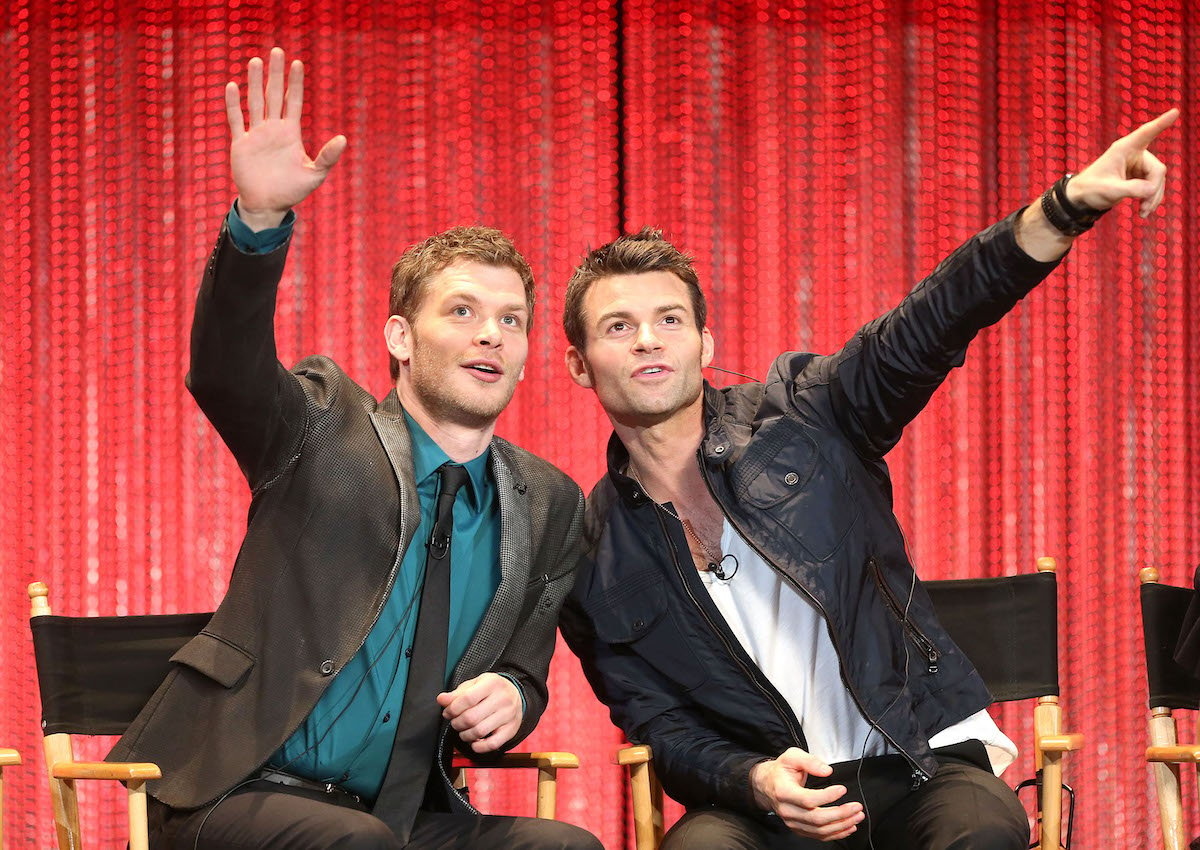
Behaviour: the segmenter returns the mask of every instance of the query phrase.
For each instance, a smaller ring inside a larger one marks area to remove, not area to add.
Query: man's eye
[[[502,323],[515,327],[520,327],[521,323],[519,317],[512,315],[507,315],[501,318]]]
[[[627,324],[623,322],[616,322],[609,326],[609,332],[622,332],[628,328]]]
[[[678,324],[680,321],[679,317],[672,315],[668,315],[663,318],[663,322],[667,324]]]
[[[460,305],[452,309],[452,314],[456,316],[463,317],[470,315],[470,310],[468,307]]]

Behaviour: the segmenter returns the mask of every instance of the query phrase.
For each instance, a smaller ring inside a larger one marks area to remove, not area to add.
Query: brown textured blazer
[[[324,690],[361,645],[380,612],[419,520],[409,435],[394,390],[380,404],[325,357],[307,358],[289,372],[277,361],[273,327],[275,299],[288,245],[262,256],[241,253],[223,228],[207,267],[196,305],[187,386],[236,458],[253,491],[247,529],[226,594],[208,626],[173,657],[174,668],[110,754],[111,759],[159,763],[165,778],[150,784],[150,794],[174,808],[193,808],[209,803],[262,766],[309,714]],[[580,489],[556,467],[496,437],[490,455],[501,510],[500,584],[478,630],[454,671],[451,687],[488,670],[510,674],[520,683],[528,706],[512,746],[533,730],[547,703],[546,679],[560,604],[573,584],[582,511]]]

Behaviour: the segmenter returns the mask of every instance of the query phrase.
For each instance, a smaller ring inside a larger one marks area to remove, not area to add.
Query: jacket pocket
[[[941,654],[933,642],[913,621],[911,614],[911,598],[902,607],[900,601],[888,583],[878,562],[872,556],[867,563],[868,569],[879,589],[886,607],[902,628],[908,638],[921,652],[927,663],[927,671],[932,674],[939,672],[939,660]]]
[[[206,676],[226,688],[231,688],[239,682],[255,664],[255,658],[243,650],[207,632],[202,632],[176,652],[169,660],[189,667]]]
[[[649,581],[631,581],[616,594],[609,593],[588,609],[598,639],[620,651],[631,651],[641,657],[657,671],[686,690],[692,690],[707,681],[708,673],[692,649],[689,637],[682,632],[668,606],[666,594],[673,593],[658,576]]]
[[[750,447],[731,470],[731,482],[739,502],[767,517],[797,542],[817,561],[826,561],[839,549],[859,512],[858,506],[834,466],[824,459],[816,442],[800,423],[785,415],[762,426],[752,440]]]

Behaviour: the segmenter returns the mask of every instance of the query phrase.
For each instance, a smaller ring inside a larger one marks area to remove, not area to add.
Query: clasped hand
[[[789,748],[775,759],[759,763],[751,771],[750,778],[758,806],[773,812],[794,832],[802,836],[827,841],[842,839],[854,833],[864,816],[862,803],[856,802],[832,805],[848,792],[844,785],[832,785],[822,789],[807,788],[805,784],[808,776],[828,776],[833,772],[830,766],[809,753],[798,748]]]
[[[464,743],[469,744],[475,753],[485,753],[498,750],[514,736],[520,726],[523,715],[521,694],[511,680],[495,673],[488,672],[462,683],[454,691],[441,693],[437,697],[438,704],[443,708],[442,714]]]

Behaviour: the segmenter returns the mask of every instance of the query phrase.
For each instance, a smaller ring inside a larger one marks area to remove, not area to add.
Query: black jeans
[[[867,816],[850,837],[836,842],[825,842],[795,835],[776,816],[758,818],[720,809],[690,810],[668,833],[660,850],[810,850],[840,848],[851,850],[1016,850],[1027,850],[1030,833],[1029,819],[1013,791],[991,772],[983,745],[976,741],[934,751],[940,766],[935,776],[913,789],[911,766],[900,756],[874,757],[859,761],[835,764],[833,775],[811,783],[814,787],[841,784],[849,790],[839,802],[863,801]]]
[[[347,798],[336,798],[318,791],[284,786],[259,780],[243,785],[216,805],[188,811],[175,810],[149,798],[150,843],[152,850],[320,850],[400,850],[401,845],[395,835],[363,805]],[[502,850],[525,848],[529,850],[603,850],[601,843],[587,831],[565,823],[521,817],[456,815],[419,812],[408,846],[412,850],[453,850],[471,848]]]

